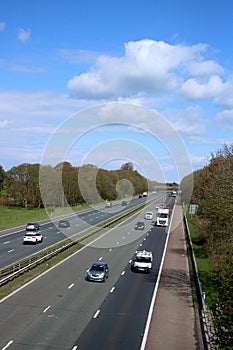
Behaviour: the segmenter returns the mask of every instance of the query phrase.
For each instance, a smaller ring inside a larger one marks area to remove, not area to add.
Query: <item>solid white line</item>
[[[155,301],[161,276],[163,266],[165,258],[170,232],[171,223],[173,218],[173,215],[175,211],[176,203],[173,208],[172,215],[170,219],[167,236],[163,253],[160,266],[158,275],[152,298],[151,304],[150,307],[148,314],[147,320],[143,337],[141,345],[140,350],[145,350],[147,339],[149,333],[149,329],[152,317]]]
[[[46,307],[43,311],[43,313],[45,313],[52,307],[50,306]]]
[[[111,287],[113,288],[111,289],[110,292],[111,294],[115,289],[115,287]]]
[[[69,288],[67,289],[71,289],[74,285],[74,283],[73,283],[67,287]]]
[[[13,340],[10,340],[5,347],[2,348],[2,350],[6,350],[13,342]]]
[[[93,318],[97,318],[100,312],[100,308],[99,310],[97,310],[93,317]]]

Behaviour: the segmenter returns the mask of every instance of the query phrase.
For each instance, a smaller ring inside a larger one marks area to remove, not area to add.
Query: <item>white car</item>
[[[23,243],[25,244],[29,243],[27,244],[34,244],[41,243],[43,241],[43,237],[41,233],[39,232],[35,232],[27,231],[24,236],[23,239]]]
[[[136,251],[136,256],[132,267],[133,269],[133,271],[138,272],[142,271],[143,272],[150,273],[150,272],[152,268],[153,256],[152,252],[144,250],[142,251]]]
[[[145,217],[143,217],[147,220],[152,220],[153,218],[153,212],[146,212]]]

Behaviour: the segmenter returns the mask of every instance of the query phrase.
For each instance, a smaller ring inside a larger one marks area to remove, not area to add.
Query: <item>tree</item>
[[[6,174],[5,176],[5,172],[2,166],[0,164],[0,191],[3,189],[4,181]]]
[[[132,162],[128,162],[123,164],[122,163],[121,170],[128,170],[133,171],[134,169],[133,163]]]
[[[7,190],[8,194],[13,200],[15,204],[26,208],[30,206],[31,207],[40,207],[41,203],[41,199],[39,185],[39,164],[29,164],[25,163],[16,167],[12,167],[7,173],[6,176],[7,178],[5,182],[5,186]]]
[[[232,233],[233,222],[233,145],[224,145],[221,149],[216,152],[211,154],[211,158],[208,165],[193,174],[194,178],[194,184],[192,197],[192,201],[199,205],[198,214],[198,223],[199,236],[204,234],[206,248],[208,252],[211,263],[211,275],[209,276],[212,282],[214,294],[210,306],[214,315],[215,328],[217,337],[216,341],[219,349],[232,349],[233,329],[233,303],[232,299],[233,291],[233,232]],[[183,189],[189,182],[190,177],[182,182]]]

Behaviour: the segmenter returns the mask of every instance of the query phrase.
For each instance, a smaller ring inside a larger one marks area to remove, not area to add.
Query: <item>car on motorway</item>
[[[123,200],[121,204],[123,206],[127,206],[127,201],[125,200]]]
[[[36,222],[29,222],[26,226],[26,231],[36,231],[40,230],[40,224]]]
[[[144,251],[136,251],[136,255],[135,259],[133,263],[132,270],[136,272],[144,272],[148,273],[152,270],[153,255],[151,251],[142,250]]]
[[[110,277],[109,276],[109,268],[106,262],[94,262],[91,267],[87,270],[86,280],[91,281],[101,282],[105,282],[106,278]]]
[[[143,217],[147,220],[152,220],[153,218],[153,212],[146,212],[145,217]]]
[[[24,233],[23,242],[25,244],[33,244],[42,243],[43,239],[43,235],[39,232],[26,231],[25,235]]]
[[[70,226],[70,221],[68,220],[62,219],[64,220],[60,220],[58,226],[60,228],[69,228]]]
[[[110,202],[106,202],[105,208],[106,207],[107,208],[111,208],[112,207],[112,203]]]
[[[142,221],[140,221],[135,224],[135,229],[138,230],[144,230],[145,226],[144,222]]]

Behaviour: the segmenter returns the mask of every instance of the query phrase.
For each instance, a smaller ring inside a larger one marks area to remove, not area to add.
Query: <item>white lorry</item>
[[[136,272],[140,271],[149,273],[150,272],[152,268],[153,256],[152,252],[144,250],[142,251],[136,251],[136,255],[135,259],[133,263],[133,270]]]
[[[157,214],[156,225],[159,226],[168,226],[169,218],[169,213],[170,209],[166,207],[160,207],[158,210]]]

